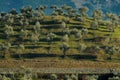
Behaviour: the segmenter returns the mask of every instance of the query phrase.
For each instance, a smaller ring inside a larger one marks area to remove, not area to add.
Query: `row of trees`
[[[10,24],[14,24],[12,23],[16,22],[20,21],[18,22],[22,25],[28,25],[31,18],[34,18],[34,20],[40,20],[38,21],[44,20],[45,13],[44,12],[47,7],[48,6],[41,6],[43,5],[40,6],[35,9],[32,8],[32,6],[25,7],[23,6],[20,10],[21,14],[17,14],[19,13],[14,9],[11,10],[9,14],[8,14],[4,12],[1,13],[1,15],[0,19],[4,21],[6,21]],[[66,18],[64,20],[69,22],[70,18],[77,19],[79,19],[84,22],[88,17],[87,12],[90,10],[86,7],[82,7],[78,9],[74,9],[70,6],[64,5],[60,7],[55,6],[57,5],[53,5],[49,8],[53,9],[53,11],[51,15],[54,17],[55,20],[55,16],[62,15],[60,16],[65,16]],[[115,14],[110,13],[106,13],[106,15],[103,14],[102,10],[97,9],[93,11],[92,18],[97,22],[98,22],[104,18],[105,17],[109,19],[110,21],[116,23],[114,24],[118,24],[119,16],[118,16]]]
[[[77,74],[64,74],[64,77],[62,73],[61,75],[55,74],[48,74],[46,75],[42,74],[42,77],[41,74],[38,74],[32,71],[32,69],[28,69],[23,67],[21,67],[18,71],[17,73],[13,72],[7,72],[9,73],[5,72],[7,73],[1,73],[0,78],[2,80],[37,80],[41,79],[48,80],[62,80],[60,79],[65,80],[101,80],[105,78],[103,76],[99,75],[83,75],[81,76]],[[110,80],[119,80],[120,79],[120,75],[118,74],[111,74],[111,76],[106,74],[107,77],[104,79]],[[41,77],[37,77],[40,76],[41,76]]]
[[[32,71],[33,70],[29,68],[25,68],[24,66],[20,68],[19,69],[17,72],[11,72],[13,71],[1,73],[0,75],[0,79],[3,80],[37,80],[37,74]]]
[[[82,80],[80,79],[85,80],[100,80],[98,79],[102,80],[103,78],[99,76],[101,75],[85,75],[81,76],[81,79],[79,76],[79,79],[77,74],[73,74],[71,75],[66,75],[64,76],[64,80],[80,80],[78,79]],[[119,80],[120,78],[119,74],[113,74],[113,76],[109,77],[108,76],[108,80]],[[58,80],[58,76],[55,74],[51,74],[50,79],[51,80]],[[106,77],[106,79],[107,79],[107,78]]]

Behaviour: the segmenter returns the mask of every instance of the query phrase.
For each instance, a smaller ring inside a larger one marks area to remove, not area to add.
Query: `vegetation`
[[[48,7],[44,6],[40,6],[33,10],[31,6],[25,7],[20,8],[21,14],[19,13],[14,9],[11,10],[9,14],[7,13],[1,13],[0,24],[1,36],[0,40],[1,44],[8,43],[12,44],[13,45],[9,47],[14,49],[13,53],[16,54],[17,53],[17,49],[16,51],[17,45],[21,45],[22,43],[26,48],[23,50],[29,49],[29,52],[23,54],[31,53],[32,52],[32,48],[30,49],[29,47],[33,47],[37,49],[39,51],[40,48],[48,50],[45,52],[50,53],[50,50],[55,49],[60,47],[62,48],[60,48],[64,55],[65,56],[68,51],[72,49],[76,50],[71,53],[72,54],[78,54],[83,52],[84,50],[84,55],[91,53],[91,56],[94,55],[98,54],[97,48],[99,47],[100,51],[102,51],[103,54],[104,52],[104,58],[106,54],[107,55],[110,55],[112,59],[112,55],[117,54],[117,56],[120,56],[119,51],[120,48],[118,43],[117,45],[114,40],[120,41],[118,36],[117,38],[117,34],[119,34],[118,30],[120,29],[119,24],[119,16],[115,14],[109,13],[106,14],[106,17],[103,13],[102,10],[97,9],[93,11],[93,14],[91,18],[87,15],[87,11],[90,10],[86,7],[83,7],[77,10],[75,10],[71,7],[66,5],[61,6],[63,7],[58,7],[54,5],[55,6],[51,6],[51,10],[52,8],[53,10],[52,14],[48,15],[44,15],[44,10]],[[53,54],[57,54],[57,51],[54,50],[54,52],[52,51]],[[96,48],[92,51],[91,51],[93,47]],[[105,21],[104,18],[109,18]],[[82,20],[78,20],[79,17]],[[60,45],[62,40],[62,46]],[[113,47],[117,46],[116,47],[116,48]],[[10,50],[9,53],[11,53]],[[3,36],[5,35],[6,37]]]
[[[46,73],[42,74],[42,75],[33,71],[32,68],[25,68],[24,66],[20,68],[17,70],[17,74],[16,72],[12,72],[0,73],[0,79],[3,80],[105,80],[103,79],[108,80],[119,80],[120,79],[120,75],[118,73],[104,74],[106,75],[99,74],[95,75],[89,74],[80,75],[82,74],[54,74],[56,73],[52,74],[51,73],[47,74]]]
[[[70,6],[64,5],[60,7],[53,5],[50,7],[53,12],[48,15],[45,14],[45,10],[48,6],[42,6],[42,5],[33,10],[32,6],[24,7],[21,8],[19,13],[14,9],[13,9],[8,13],[1,13],[0,20],[0,59],[10,59],[17,60],[21,59],[25,61],[24,59],[31,59],[35,60],[32,58],[39,59],[37,58],[42,59],[39,57],[45,58],[49,60],[49,58],[56,59],[56,56],[58,61],[62,59],[65,60],[69,61],[71,59],[73,60],[72,64],[75,61],[79,61],[81,59],[87,60],[102,61],[107,61],[107,60],[111,61],[115,60],[119,62],[120,58],[120,39],[119,34],[120,26],[119,21],[120,23],[120,16],[112,13],[109,13],[103,14],[102,10],[97,9],[93,11],[93,13],[92,17],[87,14],[88,9],[87,7],[83,7],[78,9],[74,9]],[[78,75],[74,74],[72,75],[67,75],[62,79],[67,80],[78,80]],[[21,79],[17,79],[18,80],[32,80],[31,76],[30,79],[26,79],[26,75],[24,72],[19,74],[14,74],[20,78]],[[96,80],[98,79],[98,75],[91,75],[93,76],[88,76],[84,79],[89,80]],[[49,79],[54,80],[59,80],[59,78],[56,74],[52,74],[49,78]],[[118,79],[119,80],[119,78],[115,76],[112,77],[108,79],[110,80],[114,80]],[[0,76],[1,77],[5,80],[8,78],[4,75]],[[12,80],[16,80],[16,79],[11,79]]]

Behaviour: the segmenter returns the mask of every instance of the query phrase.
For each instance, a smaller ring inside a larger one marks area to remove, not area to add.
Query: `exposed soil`
[[[56,68],[120,68],[120,63],[118,62],[114,62],[100,61],[93,61],[79,60],[70,60],[62,59],[64,60],[60,59],[62,60],[48,59],[49,58],[45,59],[39,59],[25,60],[0,60],[0,68],[19,68],[21,66],[32,68],[49,68],[47,67]]]

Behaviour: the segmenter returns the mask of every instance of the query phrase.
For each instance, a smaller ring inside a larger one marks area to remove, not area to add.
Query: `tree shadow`
[[[63,35],[63,32],[53,32],[57,35]]]
[[[60,24],[62,22],[56,21],[52,21],[54,20],[50,21],[41,21],[42,24],[49,24],[47,25],[52,24]]]
[[[105,40],[105,38],[103,37],[96,37],[94,38],[84,39],[84,41],[91,42],[101,42]]]
[[[20,54],[20,55],[19,54],[13,54],[11,55],[11,58],[14,58],[14,59],[20,59],[20,57],[23,59],[34,59],[34,58],[62,58],[62,59],[64,58],[63,54],[59,55],[58,54],[53,54],[51,53],[51,54],[46,54],[46,53],[26,53],[26,54]],[[82,59],[85,59],[85,60],[95,60],[97,58],[95,55],[74,54],[74,55],[66,55],[66,57],[71,58],[71,59],[75,59],[75,60],[82,60]],[[19,57],[19,56],[21,56]]]
[[[62,39],[57,37],[52,40],[53,42],[58,41],[60,41]],[[38,41],[40,42],[48,42],[46,38],[43,38]]]
[[[39,45],[35,45],[33,46],[26,46],[27,49],[33,49],[39,48],[43,47]]]
[[[113,73],[108,73],[110,74],[103,74],[99,76],[98,80],[108,80],[109,77],[113,77]]]
[[[88,28],[90,30],[92,30],[95,31],[99,29]]]
[[[82,26],[70,26],[71,28],[82,29],[84,27]]]
[[[98,31],[105,32],[110,32],[112,31],[104,30],[98,29]]]
[[[78,54],[76,55],[68,55],[68,57],[73,59],[80,60],[84,59],[89,60],[95,60],[97,57],[93,55],[87,55],[79,54],[81,55]]]
[[[0,33],[4,33],[4,30],[0,29]]]
[[[0,34],[1,38],[0,36],[0,39],[6,39],[6,35],[4,34]]]
[[[20,55],[22,59],[23,58],[24,60],[24,58],[28,59],[39,58],[43,58],[52,57],[50,58],[54,57],[52,58],[58,57],[62,57],[59,55],[55,54],[51,54],[39,53],[41,54],[33,53],[29,53],[25,54],[19,54],[21,55],[15,54],[11,55],[12,58],[18,59]]]
[[[61,27],[57,24],[55,25],[44,26],[44,29],[49,29],[47,30],[52,29],[57,29]]]

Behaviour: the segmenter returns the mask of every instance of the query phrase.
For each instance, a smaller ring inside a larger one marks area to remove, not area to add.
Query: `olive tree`
[[[53,41],[53,39],[57,36],[53,33],[51,32],[47,34],[47,39],[46,37],[48,44],[48,48],[47,46],[48,54],[50,53],[51,45]]]
[[[114,29],[118,27],[119,23],[119,18],[116,14],[108,13],[107,12],[106,16],[109,20],[108,29],[112,29],[113,32],[114,30]]]
[[[64,28],[66,29],[63,29],[62,33],[63,31],[63,34],[67,34],[70,35],[70,29],[68,28]]]
[[[93,29],[98,29],[99,27],[99,25],[97,21],[94,21],[90,24],[90,28]]]
[[[22,68],[21,66],[16,74],[15,72],[15,80],[34,80],[34,75],[32,71],[33,70],[29,68],[25,68],[23,65]]]
[[[23,24],[22,29],[26,30],[26,29],[29,25],[29,20],[28,19],[24,19],[23,22]]]
[[[83,43],[79,43],[78,45],[78,49],[79,53],[81,53],[88,47]]]
[[[13,27],[6,25],[5,24],[4,32],[7,38],[8,38],[14,34],[14,32]]]
[[[22,6],[20,10],[20,12],[23,13],[21,14],[26,13],[26,7],[24,6]]]
[[[115,23],[119,21],[119,18],[116,14],[108,13],[107,12],[106,17],[111,21],[109,22]]]
[[[72,80],[78,80],[78,75],[76,74],[72,74],[71,77]]]
[[[38,21],[35,23],[34,30],[36,33],[40,33],[41,31],[41,25],[39,21]]]
[[[50,80],[58,80],[58,78],[56,74],[51,74],[50,76]]]
[[[90,10],[86,7],[81,7],[80,9],[79,7],[80,14],[81,12],[82,17],[84,17],[84,18],[88,16],[87,13],[88,10]]]
[[[87,28],[83,28],[82,31],[83,38],[85,38],[86,37],[88,33],[88,29]]]
[[[73,28],[71,31],[71,33],[76,35],[77,34],[79,30],[77,28]]]
[[[63,11],[62,8],[58,8],[54,10],[56,11],[55,12],[59,13],[57,14],[59,15],[63,15]]]
[[[94,10],[93,13],[92,18],[93,16],[94,21],[98,21],[102,19],[103,18],[103,14],[102,10],[98,9]]]
[[[86,76],[85,80],[98,80],[98,75],[89,75],[87,76]]]
[[[75,36],[78,40],[78,42],[82,41],[83,39],[82,31],[80,29],[75,35]]]
[[[16,10],[16,9],[13,8],[10,12],[13,16],[14,15],[18,14]]]
[[[73,80],[70,75],[65,75],[64,80]]]
[[[11,25],[15,22],[13,21],[15,21],[13,17],[9,17],[7,21],[8,24]]]
[[[31,33],[30,40],[33,44],[38,42],[39,40],[39,34],[33,33]]]
[[[35,20],[36,21],[41,20],[39,19],[43,19],[43,17],[41,13],[37,10],[33,10],[33,17]],[[32,20],[31,22],[33,22]]]
[[[20,37],[21,41],[25,41],[23,40],[26,39],[28,35],[28,30],[24,30],[22,28],[19,34],[19,39]]]
[[[106,24],[108,25],[106,26],[108,30],[108,31],[113,32],[114,32],[115,28],[115,24],[110,22]]]
[[[120,53],[120,48],[117,46],[106,46],[105,50],[108,55],[109,53],[110,57],[108,58],[112,59],[112,55],[115,54],[116,54]]]
[[[10,51],[11,43],[7,42],[9,43],[6,42],[4,44],[3,42],[0,46],[0,50],[2,51],[2,57],[5,58],[6,58],[6,54],[10,54]]]
[[[67,26],[67,24],[63,21],[60,26],[61,26],[61,28],[65,29]]]
[[[55,11],[54,10],[51,14],[53,18],[53,22],[55,19],[55,18],[58,14],[59,13]]]
[[[69,38],[67,34],[65,34],[62,38],[62,42],[68,42],[69,40]]]
[[[120,80],[120,74],[117,72],[113,72],[113,76],[109,77],[108,80]]]
[[[64,76],[64,80],[78,80],[78,75],[77,74],[73,74],[71,75],[66,75]]]
[[[63,57],[66,57],[66,52],[69,50],[70,46],[65,42],[63,42],[61,47],[59,48],[61,48],[63,53]]]
[[[70,18],[66,16],[62,19],[67,25],[70,21]]]
[[[109,77],[108,80],[120,80],[120,77],[116,76],[112,76],[114,77]]]
[[[4,75],[3,75],[1,79],[2,80],[12,80],[10,78]]]
[[[47,34],[47,41],[51,43],[56,36],[54,33],[51,32]]]
[[[23,53],[25,49],[25,48],[24,44],[19,44],[17,47],[17,52],[20,59],[22,59],[21,53],[22,55]]]

